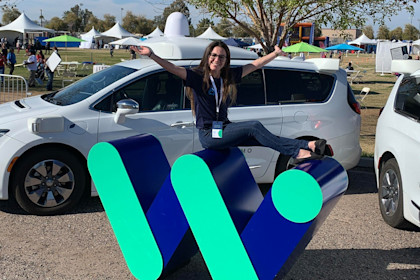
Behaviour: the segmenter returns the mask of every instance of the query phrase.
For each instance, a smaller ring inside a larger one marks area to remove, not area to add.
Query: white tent
[[[89,32],[82,34],[80,35],[83,36],[90,36],[95,38],[96,37],[101,37],[102,35],[103,34],[98,31],[93,27],[92,28]]]
[[[113,27],[106,31],[102,33],[102,37],[103,36],[115,38],[121,39],[127,37],[131,37],[135,36],[135,35],[129,32],[122,27],[118,21]]]
[[[55,31],[38,25],[32,21],[23,13],[19,16],[19,17],[12,22],[7,25],[0,27],[0,32],[5,31],[12,31],[22,33],[43,32],[47,32],[54,33]]]
[[[392,54],[392,50],[397,48],[406,47],[408,51],[409,49],[409,43],[398,42],[384,41],[379,41],[377,42],[376,63],[376,72],[387,73],[391,73]]]
[[[253,45],[246,47],[249,49],[263,49],[262,45],[260,43],[258,44]]]
[[[362,34],[362,35],[353,41],[347,43],[350,45],[359,45],[357,46],[364,45],[375,45],[377,44],[376,40],[371,39],[369,38],[364,34]]]
[[[149,34],[143,37],[146,38],[150,38],[164,36],[164,33],[158,28],[160,27],[156,27],[156,29],[154,31]]]
[[[6,37],[9,42],[12,42],[17,36],[21,38],[26,38],[25,34],[30,33],[40,33],[45,32],[54,33],[55,31],[38,25],[31,20],[23,13],[19,17],[12,22],[4,26],[0,27],[0,37]],[[22,36],[20,36],[16,33],[22,33]]]
[[[228,38],[226,38],[221,36],[214,31],[211,26],[205,31],[200,35],[196,37],[199,38],[204,39],[217,40],[224,40]]]
[[[412,46],[412,54],[416,55],[420,55],[420,38],[419,40],[413,41]]]
[[[83,48],[87,49],[89,48],[93,48],[95,40],[95,38],[103,37],[102,36],[102,34],[93,27],[92,28],[89,32],[82,34],[81,35],[81,39],[83,39],[85,41],[80,43],[79,48]]]

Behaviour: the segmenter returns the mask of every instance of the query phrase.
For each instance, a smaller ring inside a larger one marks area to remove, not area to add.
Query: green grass
[[[389,74],[382,75],[375,72],[375,57],[370,54],[360,54],[358,57],[355,53],[342,56],[341,67],[345,68],[349,61],[353,63],[355,70],[367,70],[363,75],[363,83],[355,83],[351,86],[356,96],[363,87],[370,87],[370,92],[364,100],[364,104],[367,108],[362,108],[362,124],[360,138],[360,142],[362,149],[362,156],[373,157],[374,149],[376,124],[379,114],[379,110],[384,106],[394,84],[396,80],[395,75]],[[66,49],[62,48],[59,52],[63,61],[77,61],[81,63],[85,61],[92,61],[96,64],[103,64],[112,65],[121,61],[130,59],[130,52],[124,49],[114,51],[113,57],[110,56],[109,50],[86,49],[70,48]],[[92,73],[92,66],[89,66],[82,71],[79,65],[78,76],[76,80]],[[29,73],[25,67],[16,67],[14,74],[24,76],[25,78],[29,77]],[[41,94],[46,92],[45,86],[37,86],[29,90],[34,94]],[[20,51],[17,55],[17,63],[20,63],[27,58],[24,51]],[[61,77],[54,77],[54,89],[61,88],[62,83]],[[319,55],[313,55],[313,57],[319,57]],[[47,53],[46,57],[50,56]]]

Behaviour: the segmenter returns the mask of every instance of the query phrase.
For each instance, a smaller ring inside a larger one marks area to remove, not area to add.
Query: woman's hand
[[[143,46],[135,47],[137,46],[131,46],[130,49],[141,55],[150,57],[153,53],[153,52],[149,47]]]
[[[278,45],[275,45],[274,47],[274,51],[277,57],[278,56],[283,55],[283,52]]]

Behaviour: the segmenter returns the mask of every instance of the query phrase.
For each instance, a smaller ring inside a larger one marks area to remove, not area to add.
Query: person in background
[[[110,50],[110,56],[113,57],[114,47],[111,43],[109,48]]]
[[[34,49],[30,49],[30,51],[26,54],[29,56],[27,60],[25,60],[23,64],[25,65],[30,72],[30,74],[28,84],[29,87],[34,87],[35,85],[35,78],[37,67],[37,63],[36,59],[35,50]]]
[[[9,75],[13,75],[14,70],[14,66],[16,63],[16,56],[13,48],[10,48],[10,49],[7,55],[7,64],[9,68]]]
[[[352,62],[349,62],[347,67],[345,68],[348,70],[354,70],[353,65],[352,67]]]
[[[0,74],[4,74],[5,68],[5,58],[0,52]],[[4,81],[4,77],[2,75],[1,77],[1,83],[5,82]]]
[[[46,62],[45,64],[46,73],[48,77],[48,81],[46,87],[47,90],[50,91],[53,89],[53,83],[54,75],[54,71],[49,68]],[[54,46],[52,50],[53,50],[53,53],[56,53],[61,59],[60,53],[59,55],[58,50],[56,46]]]
[[[136,51],[132,48],[130,48],[131,59],[134,60],[132,59],[136,59]]]

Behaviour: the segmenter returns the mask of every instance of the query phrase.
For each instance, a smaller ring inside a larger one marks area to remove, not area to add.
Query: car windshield
[[[73,104],[85,99],[91,96],[107,86],[124,77],[136,71],[136,69],[119,66],[112,66],[90,75],[82,79],[59,91],[48,94],[42,96],[42,98],[48,102],[58,105],[64,106]]]

